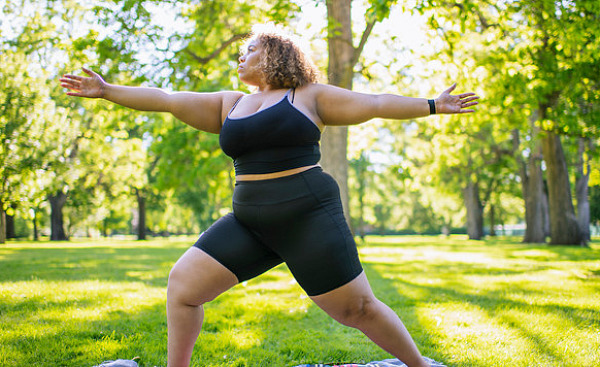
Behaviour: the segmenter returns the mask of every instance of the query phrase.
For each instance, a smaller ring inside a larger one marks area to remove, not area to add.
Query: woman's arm
[[[399,119],[411,119],[430,115],[430,105],[426,98],[415,98],[389,94],[368,94],[356,92],[334,86],[318,84],[315,89],[317,112],[325,125],[349,125],[358,124],[374,118]],[[475,111],[468,108],[477,104],[478,97],[473,93],[465,93],[457,95],[449,95],[455,89],[456,83],[440,95],[434,102],[437,114],[469,113]]]
[[[90,98],[102,98],[126,107],[142,111],[168,112],[187,124],[197,129],[213,133],[220,133],[221,124],[226,106],[230,106],[242,93],[234,92],[199,93],[187,92],[175,92],[171,93],[157,88],[121,86],[107,83],[96,73],[83,67],[83,71],[90,76],[64,75],[60,80],[62,86],[73,91],[66,95]]]

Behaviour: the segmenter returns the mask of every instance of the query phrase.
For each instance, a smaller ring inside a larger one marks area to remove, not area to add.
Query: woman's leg
[[[358,329],[383,349],[396,357],[410,367],[430,366],[425,360],[424,360],[409,333],[395,312],[375,297],[364,272],[353,280],[342,286],[327,293],[310,297],[316,304],[336,320],[345,325]]]
[[[203,304],[213,299],[238,283],[237,277],[229,270],[199,248],[191,247],[176,263],[170,272],[167,293],[168,350],[168,367],[185,367],[189,366],[193,348],[201,329],[204,313]]]
[[[204,314],[203,304],[212,300],[242,280],[250,279],[281,263],[281,259],[274,253],[263,245],[258,240],[231,212],[217,221],[200,236],[198,240],[177,262],[170,273],[167,294],[168,348],[168,367],[189,366],[194,345],[201,329]]]

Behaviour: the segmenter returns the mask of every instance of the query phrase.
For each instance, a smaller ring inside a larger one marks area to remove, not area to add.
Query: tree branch
[[[368,37],[369,37],[376,22],[376,20],[374,19],[367,23],[367,25],[363,33],[360,41],[358,47],[354,48],[354,52],[352,60],[352,66],[356,65],[361,54],[367,41]]]
[[[215,58],[228,47],[235,42],[248,36],[250,33],[244,33],[242,34],[236,34],[232,36],[224,42],[216,49],[210,54],[204,57],[200,56],[193,52],[188,48],[183,49],[183,51],[190,55],[193,58],[201,64],[205,64]]]
[[[477,17],[481,26],[485,30],[492,27],[500,27],[500,24],[496,23],[490,23],[484,15],[479,8],[477,8],[472,10]],[[446,3],[446,6],[450,7],[454,7],[458,8],[462,12],[466,11],[464,4],[460,3]],[[491,6],[499,10],[497,6],[492,3],[484,2],[486,5]]]

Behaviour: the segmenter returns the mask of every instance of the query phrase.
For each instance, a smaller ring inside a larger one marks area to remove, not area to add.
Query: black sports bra
[[[236,175],[245,174],[259,174],[276,172],[306,166],[317,164],[321,156],[319,145],[321,133],[317,125],[292,104],[295,91],[292,89],[276,104],[245,117],[239,118],[230,117],[231,113],[241,98],[235,103],[224,122],[220,134],[219,140],[222,150],[229,156],[233,158]],[[290,92],[294,92],[290,103],[289,96]]]

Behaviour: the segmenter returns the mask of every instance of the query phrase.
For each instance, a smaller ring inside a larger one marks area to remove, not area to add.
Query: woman
[[[452,96],[453,86],[441,94],[436,101],[402,96],[364,94],[317,83],[315,69],[295,44],[282,36],[264,33],[253,37],[239,60],[238,73],[241,81],[258,89],[250,95],[234,91],[212,93],[168,92],[152,88],[119,86],[106,83],[98,74],[84,68],[89,77],[66,75],[60,79],[62,86],[71,90],[67,95],[92,98],[102,98],[136,110],[169,112],[182,121],[199,130],[219,134],[222,150],[234,159],[236,184],[233,195],[233,212],[214,223],[176,263],[170,273],[167,293],[168,367],[188,366],[203,319],[203,305],[240,282],[252,278],[283,262],[287,264],[297,281],[316,304],[337,321],[360,330],[382,348],[410,366],[427,366],[408,332],[396,314],[374,296],[359,261],[355,243],[344,218],[337,184],[319,166],[319,140],[323,129],[329,125],[354,125],[377,117],[391,119],[409,119],[437,113],[468,113],[478,97],[471,92]]]

